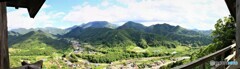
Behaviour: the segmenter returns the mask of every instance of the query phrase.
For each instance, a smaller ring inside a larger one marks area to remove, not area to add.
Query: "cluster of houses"
[[[144,64],[143,67],[145,67],[145,69],[159,69],[161,67],[170,63],[172,63],[180,60],[189,59],[189,57],[183,57],[179,58],[171,59],[171,62],[167,62],[164,60],[155,61],[155,62],[144,65],[146,64]],[[107,66],[106,69],[139,69],[139,63],[138,63],[131,61],[129,61],[123,64],[114,64],[112,63]],[[87,67],[88,69],[89,65],[94,65],[92,66],[98,67],[99,65],[100,64],[93,63],[89,63],[88,61],[80,63],[73,63],[68,60],[65,58],[63,58],[64,61],[69,67],[78,68],[84,67],[85,68]],[[84,43],[81,44],[77,41],[72,40],[71,42],[74,49],[74,52],[73,53],[77,54],[82,52],[84,51],[84,47],[83,46],[87,45]],[[95,52],[93,51],[88,51],[89,54],[95,54]],[[172,54],[176,54],[178,52],[172,52],[174,53],[170,53]]]
[[[78,53],[83,52],[84,48],[82,48],[82,45],[77,41],[73,41],[75,40],[71,41],[72,45],[74,49],[74,53]]]
[[[119,65],[116,65],[110,64],[111,65],[107,68],[110,69],[140,69],[138,65],[137,64],[139,63],[129,61],[129,62]],[[166,63],[166,61],[162,60],[154,62],[153,63],[144,65],[145,68],[143,69],[150,69],[148,68],[153,69],[158,69]]]

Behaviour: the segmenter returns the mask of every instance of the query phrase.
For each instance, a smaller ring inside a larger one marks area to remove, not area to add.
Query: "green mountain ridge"
[[[116,29],[124,29],[129,28],[127,29],[132,29],[140,31],[144,31],[147,27],[146,27],[143,25],[139,23],[136,23],[132,21],[129,21],[127,22],[121,26]]]
[[[176,40],[181,43],[184,44],[193,44],[193,46],[202,45],[207,45],[212,42],[210,35],[206,35],[200,32],[195,31],[186,29],[179,26],[172,26],[168,24],[158,24],[148,27],[146,32],[153,33],[164,36],[168,37],[169,39]]]
[[[27,50],[27,51],[11,52],[9,52],[13,55],[23,55],[20,53],[24,53],[24,56],[31,55],[49,55],[53,53],[54,52],[63,52],[68,49],[70,44],[66,41],[62,39],[59,39],[51,34],[47,33],[44,32],[39,30],[40,31],[32,31],[26,34],[22,35],[19,36],[14,39],[9,39],[10,42],[9,43],[10,48],[22,50]]]
[[[142,43],[141,42],[142,40],[145,41],[146,45],[154,46],[166,44],[169,44],[164,42],[170,41],[169,42],[171,41],[165,38],[166,37],[161,37],[155,34],[151,34],[134,30],[135,29],[125,29],[119,30],[115,29],[103,28],[88,28],[84,30],[80,28],[70,31],[67,35],[66,33],[65,37],[74,38],[78,40],[80,41],[78,42],[85,42],[90,43],[96,45],[116,46],[132,46],[130,45],[143,47]],[[75,31],[79,31],[82,33],[77,32]],[[83,31],[80,31],[81,30]],[[76,34],[77,33],[79,34]]]
[[[17,32],[21,34],[25,34],[31,32],[32,31],[36,31],[40,30],[44,32],[50,33],[56,35],[60,35],[64,34],[68,32],[67,30],[57,28],[51,27],[47,27],[43,28],[31,28],[29,29],[21,28],[9,30],[12,31]]]
[[[188,30],[179,26],[174,26],[167,24],[159,24],[153,25],[149,27],[145,27],[144,25],[130,21],[121,26],[116,29],[104,28],[86,28],[86,29],[79,27],[72,30],[63,36],[69,38],[77,39],[79,42],[86,43],[90,43],[95,45],[114,46],[131,46],[131,45],[140,47],[145,48],[148,46],[164,46],[173,47],[178,44],[181,44],[187,46],[189,45],[193,46],[197,46],[208,45],[211,41],[211,37],[192,30]]]
[[[38,29],[42,31],[39,31],[36,29],[32,31],[39,32],[41,32],[47,34],[46,36],[50,36],[56,38],[56,39],[71,38],[75,39],[82,43],[90,43],[95,45],[112,46],[131,46],[131,45],[135,46],[139,46],[144,48],[148,46],[166,46],[173,47],[177,44],[179,44],[187,46],[198,46],[207,45],[211,42],[211,38],[210,35],[206,35],[200,32],[195,31],[186,29],[179,26],[173,26],[165,23],[163,24],[158,24],[147,27],[139,23],[134,23],[136,22],[130,21],[126,22],[125,24],[115,29],[104,27],[109,22],[99,21],[101,22],[97,21],[89,24],[102,23],[103,26],[99,27],[90,27],[86,28],[82,27],[75,27],[71,29],[73,30],[69,30],[69,32],[63,35],[55,36],[53,36],[51,32],[42,29]],[[23,41],[25,40],[20,40],[15,40],[9,40],[10,46],[15,42],[19,41]],[[29,35],[29,33],[24,35],[22,34],[16,34],[19,32],[15,32],[15,34],[18,35],[23,35],[19,37],[25,37],[25,36]],[[17,36],[13,36],[9,35],[11,39],[11,37],[17,38],[15,37]],[[12,30],[12,34],[14,34],[13,31]]]
[[[82,27],[83,29],[90,28],[109,28],[114,29],[118,27],[117,25],[109,23],[110,22],[104,21],[91,21],[93,22],[89,22],[85,24],[80,25],[76,25],[65,29],[65,30],[70,31],[78,27]]]

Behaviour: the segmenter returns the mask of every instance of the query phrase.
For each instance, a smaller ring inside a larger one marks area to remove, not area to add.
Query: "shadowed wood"
[[[236,19],[236,0],[225,0],[225,1],[230,12],[232,16]]]
[[[8,36],[7,33],[8,35],[7,28],[7,22],[6,7],[6,2],[0,2],[0,69],[9,69],[9,61],[8,46],[8,41],[7,43],[8,39],[7,41]]]
[[[0,0],[0,69],[7,69],[11,68],[9,66],[9,59],[8,44],[8,37],[7,22],[7,17],[6,6],[13,7],[15,7],[17,10],[20,6],[20,8],[27,8],[30,16],[32,18],[34,18],[42,6],[44,4],[45,0]]]
[[[236,54],[236,51],[234,51],[233,54],[232,54],[228,56],[223,60],[227,61],[231,61],[230,60],[235,58]]]
[[[30,16],[32,18],[34,18],[42,6],[46,0],[14,0],[12,1],[7,1],[7,6],[10,7],[15,7],[16,9],[21,8],[27,8]]]
[[[236,15],[237,13],[236,17],[235,21],[236,19],[236,58],[239,58],[239,54],[240,42],[240,18],[239,20],[240,16],[240,1],[238,0],[236,2]]]

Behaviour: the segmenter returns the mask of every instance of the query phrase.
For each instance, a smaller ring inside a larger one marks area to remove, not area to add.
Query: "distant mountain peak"
[[[129,22],[125,22],[128,23],[137,23],[133,21],[127,21]]]
[[[131,21],[126,22],[124,25],[123,25],[117,28],[120,29],[132,29],[141,31],[145,31],[144,30],[146,27],[140,23],[138,23]]]
[[[117,25],[109,23],[110,22],[104,21],[91,21],[93,22],[89,22],[85,24],[79,25],[81,26],[76,25],[72,27],[66,29],[66,30],[70,30],[69,31],[74,29],[78,27],[82,27],[83,29],[90,28],[109,28],[113,29],[117,28]]]
[[[141,25],[143,24],[131,21],[126,22],[124,25],[129,25],[129,24],[133,25],[134,24]]]
[[[100,23],[105,24],[109,24],[109,22],[107,21],[94,21],[90,22],[87,23]]]
[[[12,31],[17,32],[21,34],[25,34],[31,32],[32,31],[45,32],[50,33],[55,35],[60,34],[64,34],[67,32],[63,29],[52,27],[46,27],[44,28],[31,28],[29,29],[21,28],[9,30]]]
[[[89,22],[86,24],[81,25],[81,27],[86,28],[92,27],[93,28],[103,28],[108,26],[109,24],[110,26],[110,23],[106,21],[92,21],[94,22]]]
[[[41,33],[45,33],[41,30],[37,30],[37,32]]]
[[[164,24],[154,24],[157,25],[168,26],[173,26],[167,23],[162,23]]]

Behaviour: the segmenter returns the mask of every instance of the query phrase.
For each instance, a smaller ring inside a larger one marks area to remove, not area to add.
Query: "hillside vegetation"
[[[135,23],[135,22],[130,21],[121,26],[116,29],[106,28],[87,28],[85,29],[81,27],[76,27],[78,28],[73,29],[69,32],[67,34],[63,35],[64,37],[77,39],[80,42],[85,42],[90,43],[95,45],[114,46],[128,46],[132,45],[139,46],[143,48],[147,48],[149,46],[164,46],[175,47],[176,45],[193,46],[199,46],[208,45],[212,41],[210,36],[202,33],[191,30],[188,30],[183,28],[179,26],[172,26],[168,24],[159,24],[153,25],[149,27],[145,27],[145,26],[139,23]]]

